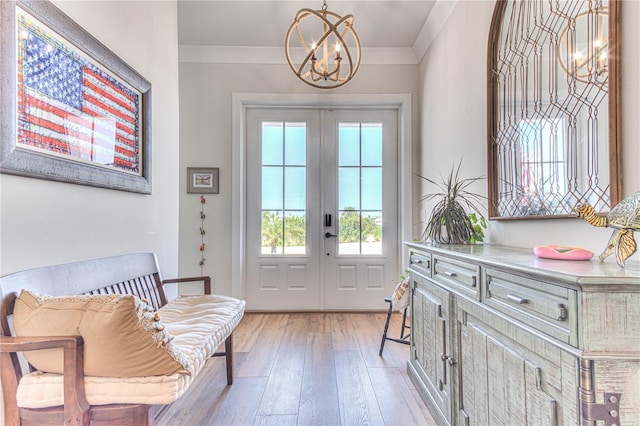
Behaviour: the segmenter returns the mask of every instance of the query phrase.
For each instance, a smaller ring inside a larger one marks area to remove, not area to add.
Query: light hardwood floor
[[[409,355],[409,346],[387,341],[382,358],[377,356],[386,313],[311,313],[289,314],[249,314],[245,315],[234,334],[234,385],[227,386],[223,357],[210,359],[200,377],[182,397],[165,411],[156,421],[158,426],[175,425],[436,425],[406,373],[406,365]],[[394,312],[388,336],[399,337],[401,315]]]

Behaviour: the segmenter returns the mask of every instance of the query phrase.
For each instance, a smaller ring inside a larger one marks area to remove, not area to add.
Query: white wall
[[[287,65],[182,63],[180,67],[180,276],[201,275],[199,263],[200,255],[200,203],[198,194],[186,194],[186,167],[220,167],[220,195],[206,195],[205,214],[206,244],[204,274],[212,276],[214,291],[223,294],[231,294],[232,260],[232,181],[232,93],[313,94],[412,94],[414,112],[417,106],[417,65],[362,65],[353,80],[346,85],[334,91],[313,89],[297,79]]]
[[[487,176],[486,155],[486,70],[488,34],[495,2],[478,0],[470,1],[458,0],[453,11],[427,52],[420,65],[421,117],[421,131],[422,139],[417,172],[433,178],[445,173],[463,156],[464,177]],[[640,83],[638,76],[640,72],[640,1],[625,1],[622,6],[622,93],[623,187],[626,196],[640,189]],[[611,234],[611,229],[595,228],[578,219],[548,220],[491,221],[489,228],[489,239],[491,243],[522,247],[551,244],[585,247],[598,254],[604,249]],[[428,205],[417,206],[417,219],[423,219]],[[472,189],[486,196],[486,180]],[[423,187],[423,193],[433,192],[433,188]],[[631,258],[640,260],[640,252]]]
[[[32,267],[137,251],[157,252],[163,276],[168,278],[177,276],[178,242],[178,118],[179,112],[177,26],[177,7],[175,1],[132,1],[122,2],[100,1],[83,2],[69,1],[54,1],[57,6],[152,83],[152,195],[144,195],[0,174],[1,205],[0,273],[4,274]]]

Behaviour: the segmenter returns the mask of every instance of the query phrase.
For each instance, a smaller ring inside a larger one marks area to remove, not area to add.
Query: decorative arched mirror
[[[488,52],[488,140],[489,216],[493,219],[514,219],[572,217],[574,206],[579,202],[589,202],[600,213],[608,212],[622,197],[620,102],[620,0],[497,0],[490,29]]]

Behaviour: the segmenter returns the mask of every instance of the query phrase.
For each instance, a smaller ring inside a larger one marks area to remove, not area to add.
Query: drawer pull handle
[[[458,275],[455,272],[445,271],[444,274],[450,277],[454,278]]]
[[[558,307],[560,311],[560,316],[558,317],[558,321],[566,321],[568,317],[568,311],[567,307],[563,304],[558,304]]]
[[[412,256],[410,259],[410,263],[416,265],[424,265],[423,267],[426,269],[430,269],[430,260],[425,260]]]
[[[506,299],[514,303],[522,305],[523,304],[527,304],[529,303],[529,299],[519,297],[519,296],[508,294]]]
[[[443,353],[440,354],[440,359],[443,361],[448,363],[450,367],[458,363],[457,362],[453,357],[446,355]]]

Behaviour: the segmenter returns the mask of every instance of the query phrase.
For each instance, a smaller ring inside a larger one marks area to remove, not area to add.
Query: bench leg
[[[225,357],[227,376],[227,382],[230,386],[233,382],[233,346],[232,342],[233,332],[225,341]]]

